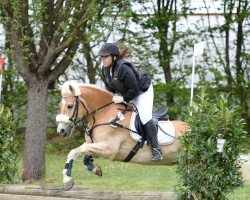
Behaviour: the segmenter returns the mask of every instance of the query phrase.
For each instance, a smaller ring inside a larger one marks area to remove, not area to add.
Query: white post
[[[204,42],[201,42],[194,45],[194,52],[192,62],[192,68],[191,83],[191,87],[190,102],[190,108],[192,107],[192,103],[194,90],[194,82],[195,66],[195,58],[196,56],[201,55],[203,54],[204,46]],[[190,116],[192,116],[192,111],[190,111]]]
[[[190,102],[190,109],[192,106],[193,95],[194,85],[194,81],[195,67],[195,56],[193,56],[192,63],[192,67],[191,82],[191,87]],[[192,116],[192,111],[190,111],[190,116]]]

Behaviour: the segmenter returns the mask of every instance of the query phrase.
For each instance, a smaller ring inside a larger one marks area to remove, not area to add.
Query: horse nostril
[[[63,134],[61,133],[65,133],[65,129],[60,129],[60,133]]]

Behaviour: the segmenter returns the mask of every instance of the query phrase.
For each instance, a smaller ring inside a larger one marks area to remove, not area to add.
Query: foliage
[[[25,84],[22,79],[18,74],[16,69],[11,65],[10,58],[8,58],[8,61],[5,61],[7,67],[4,72],[3,75],[3,83],[2,98],[2,102],[4,106],[10,108],[12,113],[13,113],[17,126],[24,126],[25,119],[27,118],[26,107],[27,109],[27,89]]]
[[[183,114],[182,114],[186,108],[186,106],[184,106],[189,104],[190,92],[190,90],[185,88],[181,86],[181,81],[178,82],[172,82],[167,84],[161,83],[157,83],[154,87],[154,96],[155,94],[154,103],[155,109],[162,107],[167,107],[168,109],[168,114],[171,120],[176,119],[181,119]],[[167,100],[171,94],[175,94],[175,103],[174,105],[170,104],[167,104]]]
[[[0,106],[0,183],[13,183],[17,175],[17,166],[18,148],[17,144],[15,128],[16,126],[12,115],[9,109],[5,108],[1,105]]]
[[[62,155],[63,153],[64,155],[66,154],[71,150],[69,149],[73,149],[81,145],[85,142],[84,138],[84,134],[83,131],[84,131],[81,126],[74,128],[74,133],[68,137],[62,137],[57,133],[55,128],[47,128],[47,132],[46,137],[47,135],[46,149],[46,153],[50,153]]]
[[[179,170],[181,183],[179,183],[179,191],[183,194],[190,192],[198,199],[226,199],[226,195],[234,190],[235,188],[243,186],[242,174],[239,170],[240,164],[238,157],[240,153],[244,152],[243,144],[245,136],[244,127],[245,124],[238,114],[237,107],[231,106],[228,101],[228,96],[222,96],[212,101],[206,97],[205,90],[203,90],[198,98],[194,103],[191,110],[193,115],[189,117],[189,113],[186,114],[186,120],[191,128],[188,134],[182,137],[182,142],[185,148],[185,150],[180,159],[180,162],[178,168]],[[217,138],[222,138],[226,140],[223,151],[222,153],[217,152]]]

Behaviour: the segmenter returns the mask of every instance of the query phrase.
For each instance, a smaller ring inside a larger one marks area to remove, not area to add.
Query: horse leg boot
[[[95,166],[93,163],[94,161],[92,156],[88,154],[86,154],[83,159],[84,165],[86,165],[88,170],[88,171],[92,172],[97,175],[100,176],[102,176],[102,171],[100,166],[96,164]]]
[[[146,123],[143,127],[144,132],[151,148],[152,156],[152,161],[158,161],[163,159],[160,147],[158,142],[157,135],[158,129],[156,125],[155,124],[152,119],[150,121]]]

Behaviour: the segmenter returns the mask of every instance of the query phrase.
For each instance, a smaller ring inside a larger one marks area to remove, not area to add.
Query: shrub
[[[237,111],[237,108],[229,105],[228,97],[222,96],[219,98],[212,101],[206,98],[205,91],[202,91],[196,102],[193,103],[192,110],[192,115],[190,118],[189,111],[186,115],[186,120],[190,127],[190,132],[181,138],[185,150],[181,156],[179,162],[178,169],[180,184],[179,182],[178,189],[182,197],[189,193],[197,199],[215,200],[222,199],[227,199],[226,196],[229,192],[232,192],[235,188],[244,186],[240,170],[239,154],[244,152],[243,143],[246,135],[244,132],[244,122],[240,117]],[[222,138],[226,141],[222,152],[217,152],[217,139]]]
[[[13,117],[9,109],[5,108],[4,107],[0,105],[0,183],[13,183],[16,178],[17,178],[17,164],[18,152],[17,145],[15,128],[16,128]]]

